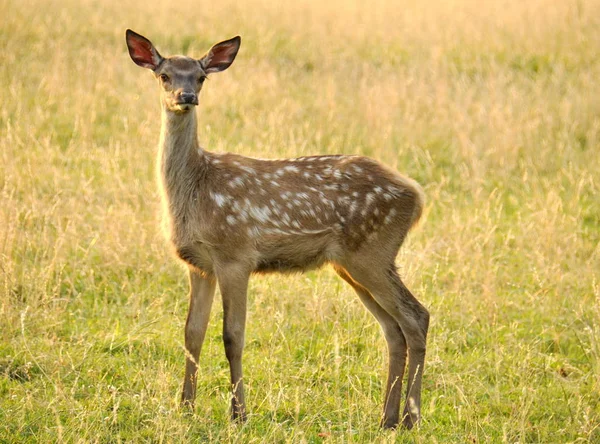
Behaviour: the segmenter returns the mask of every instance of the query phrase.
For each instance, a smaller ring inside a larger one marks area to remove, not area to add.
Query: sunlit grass
[[[0,1],[0,75],[0,408],[0,441],[81,442],[153,441],[272,442],[594,442],[600,440],[600,99],[600,4],[597,0],[505,2],[459,0],[404,4],[384,0],[280,3],[264,0],[211,2]],[[185,271],[169,256],[161,231],[153,166],[159,126],[158,92],[151,75],[131,63],[123,41],[126,27],[150,37],[164,55],[183,52],[200,57],[213,43],[240,34],[243,39],[240,54],[229,71],[212,76],[201,96],[199,141],[208,149],[262,157],[281,157],[323,153],[367,154],[420,181],[427,193],[426,213],[397,258],[403,278],[432,314],[424,389],[423,423],[417,431],[379,431],[386,349],[378,326],[348,287],[328,269],[303,275],[258,277],[251,282],[245,363],[250,421],[242,427],[228,422],[228,371],[221,340],[221,306],[216,304],[202,356],[196,412],[186,417],[177,407],[183,371],[183,325],[187,308]]]

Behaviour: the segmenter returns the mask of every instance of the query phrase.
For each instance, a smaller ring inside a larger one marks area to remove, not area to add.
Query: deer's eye
[[[168,82],[170,80],[169,76],[163,73],[164,74],[160,74],[159,79],[160,77],[160,80],[164,83]]]
[[[202,76],[198,78],[198,84],[203,84],[207,77],[206,76]]]

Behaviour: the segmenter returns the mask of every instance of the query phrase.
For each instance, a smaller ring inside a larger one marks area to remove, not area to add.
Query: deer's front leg
[[[246,417],[246,410],[244,394],[242,363],[242,356],[244,344],[246,313],[247,290],[249,277],[249,273],[239,266],[229,266],[221,268],[218,275],[219,286],[222,295],[224,315],[223,322],[223,338],[226,356],[229,362],[232,388],[233,393],[231,413],[234,420],[244,421]]]
[[[190,304],[185,329],[186,366],[185,375],[181,400],[182,405],[192,407],[193,409],[196,392],[198,361],[201,349],[205,336],[207,328],[216,285],[215,277],[205,277],[190,269],[189,273],[190,291]]]

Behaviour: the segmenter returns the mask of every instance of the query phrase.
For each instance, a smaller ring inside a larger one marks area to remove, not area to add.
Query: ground
[[[0,172],[0,442],[210,441],[215,442],[600,442],[600,83],[600,3],[596,1],[436,1],[421,3],[322,1],[283,3],[264,0],[206,2],[28,1],[5,0],[1,3]],[[403,279],[431,313],[421,427],[410,432],[379,430],[386,362],[385,342],[378,326],[348,286],[327,269],[302,275],[258,277],[251,281],[245,366],[249,420],[243,427],[228,422],[228,370],[221,339],[221,306],[217,301],[201,358],[197,408],[191,417],[177,409],[184,368],[183,329],[187,307],[185,271],[171,256],[162,237],[154,170],[159,124],[158,88],[151,74],[130,62],[123,37],[128,27],[150,38],[164,55],[179,53],[200,57],[216,42],[241,34],[242,47],[232,67],[206,81],[199,107],[200,143],[209,149],[265,158],[333,154],[368,155],[420,182],[428,199],[420,224],[412,231],[397,261]]]

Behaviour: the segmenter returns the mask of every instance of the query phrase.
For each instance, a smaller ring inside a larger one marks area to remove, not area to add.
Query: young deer
[[[224,309],[223,336],[226,355],[229,362],[232,388],[232,417],[242,421],[246,416],[241,358],[244,342],[248,281],[251,273],[302,271],[331,263],[338,274],[353,287],[364,304],[381,324],[389,349],[389,365],[382,425],[391,428],[396,427],[401,419],[404,426],[410,428],[419,420],[421,392],[429,314],[404,285],[397,273],[394,263],[398,251],[408,232],[421,216],[424,199],[422,190],[417,183],[390,170],[368,158],[342,155],[301,157],[294,159],[266,160],[207,152],[197,142],[197,118],[193,107],[198,105],[198,95],[208,75],[228,68],[236,57],[241,41],[239,36],[216,44],[200,59],[178,56],[163,58],[148,39],[127,29],[126,40],[131,58],[138,65],[152,70],[161,87],[162,122],[158,158],[158,170],[171,243],[177,255],[189,267],[190,303],[185,330],[186,366],[181,403],[193,407],[195,397],[199,354],[204,339],[216,285],[220,288]],[[399,406],[408,349],[407,396],[403,416],[399,419]]]

